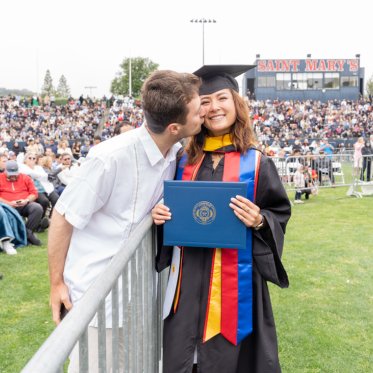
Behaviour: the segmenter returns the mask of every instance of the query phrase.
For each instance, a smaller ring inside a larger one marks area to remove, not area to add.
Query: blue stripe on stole
[[[178,166],[177,164],[176,180],[182,180],[182,178],[184,170],[185,165],[187,161],[187,154],[183,154],[183,155],[179,161]]]
[[[241,342],[246,336],[252,332],[252,300],[253,296],[252,281],[252,229],[247,229],[247,248],[244,250],[238,250],[238,316],[237,339],[237,344]],[[248,187],[247,198],[254,203],[255,178],[257,150],[251,149],[245,154],[241,155],[240,164],[240,177],[239,181],[244,181],[248,182]]]

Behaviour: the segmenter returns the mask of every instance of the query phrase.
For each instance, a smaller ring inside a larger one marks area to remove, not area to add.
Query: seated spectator
[[[0,174],[0,202],[4,203],[16,209],[21,216],[27,218],[26,228],[27,240],[29,244],[40,246],[42,242],[35,236],[34,232],[40,225],[43,212],[42,206],[34,201],[38,198],[38,193],[31,178],[27,175],[19,173],[18,165],[16,161],[7,161],[5,172]]]
[[[57,155],[58,154],[62,155],[64,153],[68,153],[72,158],[72,151],[70,147],[69,146],[68,142],[65,140],[61,140],[58,145],[57,151]]]
[[[41,144],[41,140],[40,137],[36,137],[35,139],[35,143],[37,148],[38,149],[36,154],[39,155],[43,155],[44,153],[44,147],[42,143]]]
[[[131,130],[134,129],[134,128],[129,121],[120,121],[116,126],[114,131],[114,135],[118,135],[120,134]]]
[[[55,156],[55,153],[54,153],[52,148],[50,146],[46,146],[45,149],[44,155],[47,156],[51,157]]]
[[[61,168],[61,154],[57,154],[53,157],[52,155],[52,164],[51,168],[53,171],[57,170]]]
[[[49,207],[53,208],[57,201],[59,197],[54,188],[54,185],[48,179],[48,174],[41,165],[37,164],[38,159],[43,157],[38,156],[33,153],[26,153],[24,163],[20,165],[19,170],[20,172],[29,176],[33,179],[35,186],[38,191],[38,197],[35,202],[39,203],[43,208],[43,217],[45,216],[46,212]],[[45,229],[47,224],[43,221],[44,228],[39,228],[38,231]]]
[[[61,184],[59,188],[57,188],[57,193],[61,194],[66,186],[68,185],[74,176],[77,168],[80,167],[78,163],[73,164],[72,161],[72,157],[69,153],[65,153],[61,155],[61,170],[57,175],[58,179],[60,180]]]
[[[35,143],[35,139],[32,137],[31,136],[28,140],[26,148],[26,152],[31,152],[37,154],[38,154],[39,150],[39,148],[38,144]]]
[[[5,155],[0,155],[0,173],[1,173],[5,172],[6,164],[6,163],[8,159],[9,158]]]
[[[330,159],[333,154],[334,150],[334,146],[331,144],[329,142],[327,138],[326,137],[320,147],[319,151],[322,152],[324,152]]]
[[[8,205],[0,202],[0,247],[6,254],[11,255],[17,255],[16,247],[23,246],[27,245],[26,227],[23,219],[15,209]]]
[[[97,135],[94,136],[93,144],[94,146],[97,145],[102,142],[102,140],[101,136]]]
[[[77,140],[76,140],[73,145],[72,148],[72,152],[74,159],[78,160],[80,158],[81,154],[81,142]]]
[[[12,146],[11,150],[17,155],[20,153],[25,152],[25,149],[23,145],[19,144],[19,142],[18,141],[14,141],[13,145]]]

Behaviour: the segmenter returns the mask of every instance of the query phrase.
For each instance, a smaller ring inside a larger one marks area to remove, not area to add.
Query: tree
[[[111,93],[118,95],[129,95],[129,75],[130,59],[131,61],[131,67],[132,97],[140,97],[142,84],[151,73],[158,68],[159,65],[153,62],[147,58],[136,57],[134,58],[125,58],[120,65],[121,71],[118,72],[116,76],[111,83]]]
[[[67,80],[64,75],[60,75],[62,76],[60,77],[57,89],[57,96],[63,98],[68,98],[70,95],[70,89],[67,83]]]
[[[372,95],[373,97],[373,74],[369,79],[366,84],[366,91],[368,95]]]
[[[44,83],[42,87],[42,93],[41,91],[42,96],[46,96],[46,95],[50,96],[54,94],[55,90],[53,86],[53,80],[50,73],[49,68],[46,72],[44,80]]]

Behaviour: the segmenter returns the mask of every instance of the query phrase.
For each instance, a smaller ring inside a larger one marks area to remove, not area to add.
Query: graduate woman
[[[201,103],[206,112],[204,124],[200,133],[191,138],[179,163],[177,179],[201,181],[247,181],[249,195],[233,197],[230,204],[232,212],[247,227],[248,247],[244,250],[218,248],[174,247],[161,247],[157,257],[157,267],[159,271],[171,265],[170,276],[167,292],[168,305],[164,308],[163,373],[189,373],[193,372],[212,373],[245,373],[281,372],[278,356],[277,338],[267,283],[269,281],[281,287],[288,287],[288,278],[281,260],[286,225],[290,217],[291,209],[289,200],[272,161],[256,149],[256,141],[249,117],[248,107],[239,94],[238,84],[234,77],[248,70],[251,66],[205,66],[194,73],[202,78],[202,85],[200,89]],[[153,209],[152,214],[155,224],[161,225],[173,217],[167,206],[160,204]]]

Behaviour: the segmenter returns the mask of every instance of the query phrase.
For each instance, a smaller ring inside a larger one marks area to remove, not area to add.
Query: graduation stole
[[[203,343],[220,333],[229,341],[235,345],[239,344],[244,338],[252,332],[252,229],[247,228],[247,247],[243,250],[218,248],[214,249],[212,263],[209,292],[203,338]],[[232,182],[248,182],[247,198],[255,203],[256,190],[261,153],[254,149],[250,149],[244,155],[237,152],[225,152],[223,181]],[[186,154],[179,162],[176,179],[181,180],[194,180],[205,156],[193,165],[186,165]],[[229,135],[206,139],[204,151],[214,151],[231,144]],[[174,312],[176,312],[180,294],[180,289],[182,278],[182,265],[184,248],[181,248],[179,275],[174,301]]]

